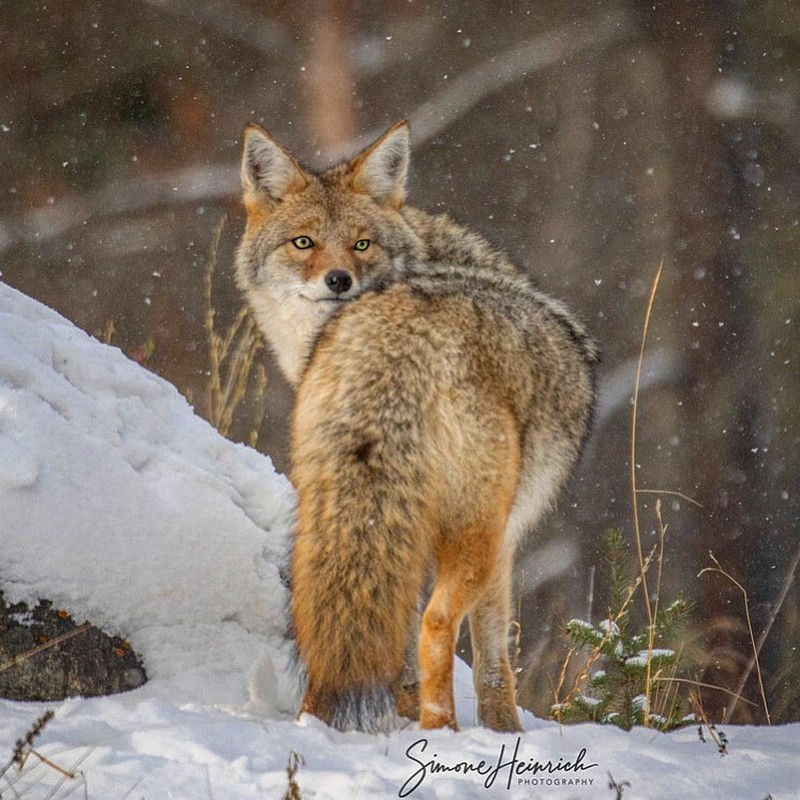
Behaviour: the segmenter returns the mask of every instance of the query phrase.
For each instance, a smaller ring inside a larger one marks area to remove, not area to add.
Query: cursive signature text
[[[576,775],[598,767],[597,763],[585,763],[587,752],[585,748],[581,749],[574,758],[560,758],[542,761],[535,758],[522,759],[519,755],[521,737],[517,737],[512,751],[507,756],[507,748],[505,744],[501,746],[497,759],[493,761],[482,760],[476,761],[463,760],[451,762],[441,760],[436,752],[428,754],[429,741],[423,738],[415,741],[405,751],[406,757],[417,766],[403,784],[398,793],[399,798],[408,797],[421,786],[429,775],[448,773],[475,774],[482,777],[485,788],[491,788],[501,777],[509,790],[514,778],[524,775]]]

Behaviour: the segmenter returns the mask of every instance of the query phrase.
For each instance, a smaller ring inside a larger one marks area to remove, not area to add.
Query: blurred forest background
[[[546,715],[565,655],[564,622],[574,616],[599,622],[609,613],[605,542],[608,529],[620,527],[633,543],[630,455],[631,401],[648,294],[661,259],[665,269],[654,305],[639,397],[636,477],[640,488],[682,492],[701,506],[669,493],[660,497],[667,530],[663,585],[665,601],[682,593],[694,603],[688,651],[696,658],[691,676],[732,689],[749,674],[734,720],[764,723],[740,590],[718,574],[697,575],[715,557],[747,589],[756,638],[775,619],[760,656],[773,721],[800,720],[800,597],[793,571],[800,545],[800,339],[800,5],[792,0],[585,0],[438,2],[431,0],[267,2],[256,0],[3,0],[0,4],[0,279],[47,304],[174,383],[202,415],[207,415],[208,352],[203,281],[221,220],[213,293],[218,328],[232,323],[242,305],[231,279],[232,252],[243,227],[238,174],[240,135],[245,122],[257,120],[305,162],[319,167],[353,152],[398,118],[410,119],[414,146],[410,184],[411,203],[450,214],[484,234],[529,270],[542,289],[570,303],[600,339],[604,355],[596,430],[571,490],[520,555],[518,567],[520,698],[538,713]],[[258,443],[284,471],[289,392],[264,350],[257,356],[269,377],[262,397],[254,383],[228,434],[244,442],[259,419]],[[645,550],[657,540],[656,494],[638,496]],[[730,696],[708,689],[703,696],[707,712],[722,720]]]

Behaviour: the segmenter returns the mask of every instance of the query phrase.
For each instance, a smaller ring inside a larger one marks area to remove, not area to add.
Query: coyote
[[[452,685],[455,642],[463,617],[468,614],[474,654],[473,670],[480,724],[499,731],[521,730],[508,651],[512,563],[515,547],[553,502],[575,466],[591,424],[597,351],[593,339],[563,304],[537,291],[528,277],[478,235],[441,216],[405,205],[405,184],[409,160],[409,127],[401,121],[351,160],[318,174],[304,168],[262,128],[251,124],[245,129],[242,168],[246,228],[236,256],[236,279],[283,372],[297,390],[291,426],[291,478],[297,490],[298,510],[291,562],[291,609],[297,649],[307,681],[302,708],[341,730],[387,731],[403,717],[418,718],[422,728],[457,727]],[[420,602],[427,589],[430,597],[420,618]]]

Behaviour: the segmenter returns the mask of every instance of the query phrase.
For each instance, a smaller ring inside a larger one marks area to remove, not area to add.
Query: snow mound
[[[207,704],[240,706],[249,702],[269,716],[294,706],[294,697],[286,638],[285,589],[278,570],[285,557],[293,506],[292,488],[265,456],[226,440],[195,414],[173,386],[127,359],[119,350],[96,341],[51,310],[0,283],[0,506],[2,512],[0,584],[10,602],[48,598],[74,615],[127,638],[144,659],[151,681],[148,693],[165,692]]]

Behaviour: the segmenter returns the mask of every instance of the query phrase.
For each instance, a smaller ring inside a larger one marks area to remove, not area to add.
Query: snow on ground
[[[712,742],[702,743],[693,728],[669,736],[588,725],[564,727],[523,714],[524,736],[500,735],[475,727],[469,669],[457,662],[457,689],[462,732],[421,732],[415,725],[386,737],[334,732],[312,718],[293,719],[297,689],[286,640],[285,590],[280,577],[292,515],[293,492],[266,457],[226,441],[196,415],[173,387],[91,338],[49,310],[0,283],[0,583],[10,601],[49,598],[62,607],[128,639],[145,660],[151,682],[129,694],[43,705],[0,701],[0,770],[15,744],[47,706],[57,713],[36,743],[38,751],[74,778],[30,756],[21,774],[12,768],[0,782],[0,796],[35,798],[282,798],[288,787],[287,768],[292,752],[300,756],[296,779],[304,798],[614,798],[608,774],[623,786],[624,798],[800,799],[800,725],[771,728],[727,727],[730,755],[720,756]],[[534,766],[551,763],[552,772],[535,771]]]

